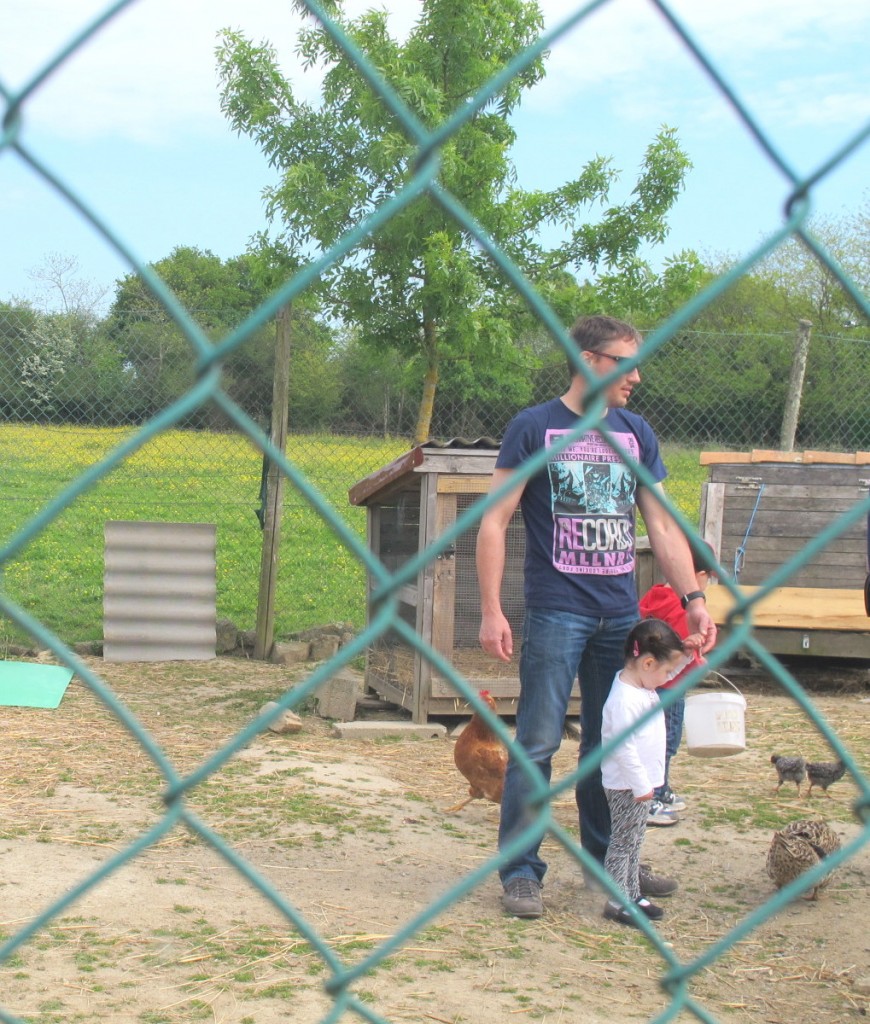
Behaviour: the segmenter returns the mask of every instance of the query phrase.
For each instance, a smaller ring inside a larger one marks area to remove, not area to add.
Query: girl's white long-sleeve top
[[[601,765],[603,786],[608,789],[631,790],[635,797],[644,796],[663,784],[666,742],[666,728],[663,711],[658,707],[658,712],[620,743],[611,754],[604,758]],[[603,710],[602,727],[602,744],[615,737],[660,702],[656,692],[636,687],[622,680],[621,673],[617,673]]]

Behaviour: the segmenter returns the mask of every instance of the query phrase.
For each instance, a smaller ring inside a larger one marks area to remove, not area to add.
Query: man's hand
[[[504,662],[510,662],[513,651],[512,631],[509,623],[505,616],[500,613],[483,614],[479,635],[480,644],[488,654]]]
[[[705,602],[699,598],[690,602],[686,611],[687,624],[691,634],[701,634],[702,642],[699,649],[701,654],[705,654],[713,648],[716,642],[717,634],[717,628],[708,611]]]

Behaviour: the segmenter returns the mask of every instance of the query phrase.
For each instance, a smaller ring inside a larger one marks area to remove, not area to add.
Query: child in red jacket
[[[663,785],[655,790],[647,821],[648,825],[663,826],[676,824],[679,819],[676,812],[685,809],[686,805],[671,789],[669,783],[669,761],[676,755],[681,740],[686,699],[680,698],[664,711],[666,724],[666,753]],[[681,604],[679,596],[668,584],[655,584],[643,597],[640,602],[641,617],[660,619],[672,627],[681,639],[685,639],[689,632],[686,619],[686,613]],[[715,579],[715,574],[704,566],[715,558],[712,548],[705,543],[705,555],[701,558],[693,549],[693,560],[698,590],[704,591],[710,582]],[[676,685],[699,664],[705,664],[704,659],[695,650],[693,660],[671,680],[657,691],[661,697],[666,690]]]

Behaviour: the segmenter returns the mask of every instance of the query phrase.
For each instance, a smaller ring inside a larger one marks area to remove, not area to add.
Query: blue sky
[[[296,24],[287,0],[136,0],[32,94],[26,105],[19,139],[91,206],[141,261],[159,260],[177,245],[193,245],[226,258],[244,251],[250,235],[265,227],[260,192],[273,175],[252,142],[233,136],[220,113],[213,53],[218,30],[225,25],[274,43],[299,92],[315,97],[318,80],[296,68],[293,50]],[[688,247],[707,257],[746,254],[780,225],[789,187],[649,0],[610,0],[553,47],[546,79],[526,97],[515,124],[519,137],[514,156],[521,186],[548,189],[572,178],[593,155],[609,155],[624,175],[612,198],[626,198],[649,141],[662,124],[674,125],[695,166],[671,217],[671,235],[651,257],[654,261]],[[796,174],[810,174],[870,121],[870,74],[866,57],[870,11],[866,0],[843,0],[826,5],[810,0],[673,0],[667,5],[684,23]],[[80,277],[107,291],[130,268],[101,237],[13,152],[0,151],[0,301],[18,297],[42,301],[41,286],[31,275],[52,252],[77,259]],[[0,82],[8,92],[21,89],[72,36],[107,6],[104,0],[19,0],[3,13],[0,37]],[[870,143],[866,143],[814,193],[816,212],[833,218],[849,214],[868,197]],[[351,13],[377,5],[389,9],[397,35],[406,32],[420,6],[415,0],[347,1]],[[540,4],[551,28],[582,6],[573,0],[545,0]]]

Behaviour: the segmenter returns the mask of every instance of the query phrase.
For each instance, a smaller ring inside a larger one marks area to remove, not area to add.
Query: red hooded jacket
[[[672,627],[681,639],[685,639],[689,632],[685,611],[682,607],[679,598],[674,590],[666,584],[656,584],[641,598],[639,606],[642,618],[654,618],[662,620]],[[670,688],[677,684],[686,674],[697,666],[705,663],[699,652],[694,651],[692,660],[672,679],[661,688]]]

